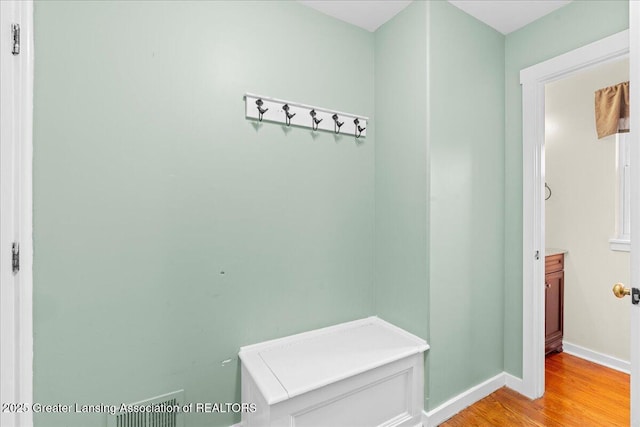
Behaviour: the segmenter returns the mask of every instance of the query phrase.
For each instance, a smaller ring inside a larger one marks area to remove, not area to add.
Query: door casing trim
[[[11,54],[12,43],[5,42],[11,33],[6,31],[2,36],[3,43],[0,49],[3,59],[0,63],[0,84],[4,91],[0,104],[0,120],[3,126],[0,130],[3,140],[12,142],[10,168],[2,172],[14,182],[10,199],[14,205],[10,217],[3,230],[11,234],[2,241],[3,266],[10,264],[11,258],[3,255],[12,253],[5,245],[15,241],[20,244],[20,269],[16,276],[12,276],[12,283],[2,283],[3,286],[16,286],[10,293],[14,297],[13,306],[18,310],[14,318],[16,327],[15,332],[2,329],[2,335],[14,338],[14,345],[7,346],[13,353],[11,358],[12,382],[9,391],[16,403],[27,405],[29,410],[17,414],[11,422],[19,427],[29,427],[33,425],[31,406],[33,399],[33,253],[32,201],[33,117],[34,48],[33,31],[33,0],[7,0],[0,2],[3,29],[9,29],[12,22],[20,25],[20,51],[18,55]]]
[[[544,90],[546,84],[565,78],[584,70],[630,56],[629,29],[600,40],[524,69],[520,73],[520,82],[522,86],[523,126],[523,304],[523,338],[522,393],[533,399],[541,397],[544,393],[544,255],[545,251],[544,228],[545,223],[544,200],[545,167],[544,158],[545,95]]]

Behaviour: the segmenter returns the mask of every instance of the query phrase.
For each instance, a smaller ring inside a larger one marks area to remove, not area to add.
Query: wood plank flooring
[[[586,427],[629,426],[629,375],[587,361],[564,353],[557,353],[546,358],[546,392],[542,398],[533,401],[507,388],[502,388],[461,412],[440,426],[442,427],[521,426]]]

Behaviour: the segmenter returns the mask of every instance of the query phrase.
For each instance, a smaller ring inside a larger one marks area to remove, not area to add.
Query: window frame
[[[630,252],[631,248],[630,235],[630,154],[629,133],[618,133],[616,136],[616,197],[615,236],[609,240],[610,249],[614,251],[621,251]]]

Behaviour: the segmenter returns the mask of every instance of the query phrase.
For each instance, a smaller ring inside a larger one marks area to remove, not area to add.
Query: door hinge
[[[14,242],[12,245],[12,270],[13,274],[17,274],[19,272],[20,268],[20,253],[19,244]]]
[[[15,23],[13,24],[12,25],[12,41],[13,39],[12,46],[12,54],[15,55],[19,55],[20,51],[20,25]]]

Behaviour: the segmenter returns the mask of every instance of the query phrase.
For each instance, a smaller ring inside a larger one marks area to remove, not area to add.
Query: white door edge
[[[3,403],[16,403],[20,406],[9,412],[3,412],[0,416],[0,427],[28,427],[33,425],[31,406],[33,399],[33,343],[32,294],[32,156],[33,85],[34,69],[33,24],[33,0],[7,0],[0,2],[0,56],[0,86],[2,93],[0,100],[0,139],[2,143],[1,194],[3,206],[0,220],[2,232],[0,236],[0,278],[2,311],[0,315],[0,329],[3,385],[0,389]],[[18,242],[20,246],[20,270],[15,276],[11,270],[11,242]],[[13,23],[20,25],[20,53],[13,56],[13,42],[10,29]],[[5,201],[10,208],[5,210]]]
[[[640,427],[640,306],[631,305],[631,322],[630,329],[631,333],[630,350],[631,374],[631,426]],[[640,4],[635,1],[630,1],[630,84],[634,85],[640,81]],[[631,183],[640,183],[640,134],[639,128],[640,120],[635,120],[640,117],[637,109],[631,109],[630,125],[631,179]],[[640,287],[640,233],[631,226],[631,282],[628,286]],[[632,224],[640,224],[640,185],[631,185],[631,200],[630,215]],[[630,105],[640,105],[640,97],[637,90],[630,92]]]
[[[629,29],[522,70],[520,76],[522,86],[523,104],[523,307],[523,362],[522,369],[523,379],[522,390],[527,397],[534,399],[542,396],[545,390],[544,373],[544,265],[545,244],[544,235],[545,213],[544,207],[545,179],[544,148],[545,84],[570,76],[580,71],[599,65],[621,59],[629,55]],[[632,163],[636,161],[632,152]]]

